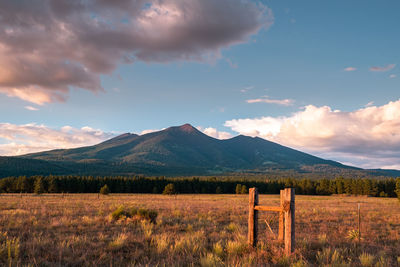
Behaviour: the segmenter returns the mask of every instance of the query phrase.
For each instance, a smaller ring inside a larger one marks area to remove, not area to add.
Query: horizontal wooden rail
[[[261,206],[254,206],[255,211],[256,210],[263,211],[268,211],[283,212],[284,210],[282,208],[278,207]]]

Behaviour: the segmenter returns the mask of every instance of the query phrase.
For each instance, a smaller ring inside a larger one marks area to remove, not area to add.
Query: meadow
[[[276,240],[278,221],[278,214],[273,212],[260,212],[259,218],[260,234],[257,248],[249,248],[247,242],[248,195],[219,195],[213,194],[177,195],[173,196],[152,194],[111,194],[106,196],[95,194],[0,194],[0,266],[11,266],[325,266],[400,266],[400,202],[394,198],[383,198],[344,196],[296,196],[296,251],[291,257],[284,256],[283,244]],[[279,195],[260,195],[260,205],[279,206]],[[358,242],[357,219],[357,204],[361,204],[361,238]],[[136,216],[115,216],[117,211],[133,209],[139,210]],[[153,222],[139,214],[143,211],[157,211],[157,219]],[[271,226],[272,232],[267,228],[267,223]]]

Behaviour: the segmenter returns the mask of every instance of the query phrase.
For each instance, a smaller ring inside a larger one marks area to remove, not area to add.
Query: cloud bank
[[[268,28],[273,22],[272,12],[259,2],[247,0],[240,1],[234,0],[118,0],[113,1],[97,0],[82,1],[78,0],[32,0],[30,1],[0,1],[0,92],[10,97],[16,97],[40,105],[56,101],[65,101],[71,88],[81,88],[95,92],[102,91],[100,75],[113,73],[118,64],[138,61],[151,62],[192,61],[214,61],[220,57],[221,49],[248,41],[251,35],[255,34],[262,28]]]
[[[114,136],[114,133],[106,133],[102,131],[88,127],[84,127],[79,129],[68,126],[65,126],[60,129],[53,129],[44,125],[32,124],[18,125],[7,123],[0,123],[0,156],[12,156],[55,149],[72,148],[97,144]]]
[[[303,110],[286,117],[266,117],[229,120],[225,122],[225,126],[230,128],[234,131],[244,135],[257,136],[291,147],[327,158],[366,168],[400,168],[400,100],[380,106],[370,106],[350,112],[335,110],[327,106],[318,107],[311,105],[306,106]]]

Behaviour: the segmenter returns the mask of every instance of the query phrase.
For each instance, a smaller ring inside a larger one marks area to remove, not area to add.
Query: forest
[[[247,193],[248,188],[257,187],[261,194],[279,194],[280,190],[286,187],[291,187],[295,188],[296,194],[307,195],[328,195],[337,194],[364,195],[378,197],[393,197],[400,196],[400,178],[393,178],[375,179],[361,178],[353,179],[340,177],[333,179],[294,179],[290,178],[254,180],[241,178],[229,177],[180,177],[176,178],[156,177],[128,176],[130,177],[118,176],[95,177],[91,176],[51,176],[28,176],[10,177],[0,179],[0,193],[97,193],[106,184],[111,193],[151,193],[158,194],[162,193],[167,185],[172,184],[174,189],[173,192],[177,194],[232,194]]]

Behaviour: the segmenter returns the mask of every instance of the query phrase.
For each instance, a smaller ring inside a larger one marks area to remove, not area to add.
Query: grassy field
[[[247,243],[248,195],[183,195],[173,196],[134,194],[120,194],[105,196],[95,194],[53,195],[21,195],[1,194],[0,199],[0,265],[11,266],[172,266],[335,266],[400,266],[400,204],[397,199],[381,198],[327,196],[296,196],[296,250],[293,256],[285,258],[283,247],[273,236],[277,234],[278,214],[271,212],[261,212],[259,217],[260,237],[257,249],[248,248]],[[120,207],[157,210],[158,216],[155,224],[138,216],[114,220],[110,214]],[[260,205],[279,205],[279,195],[260,195]],[[357,203],[361,204],[362,223],[361,228],[361,243],[357,237]],[[269,223],[274,233],[268,230],[265,221]]]

